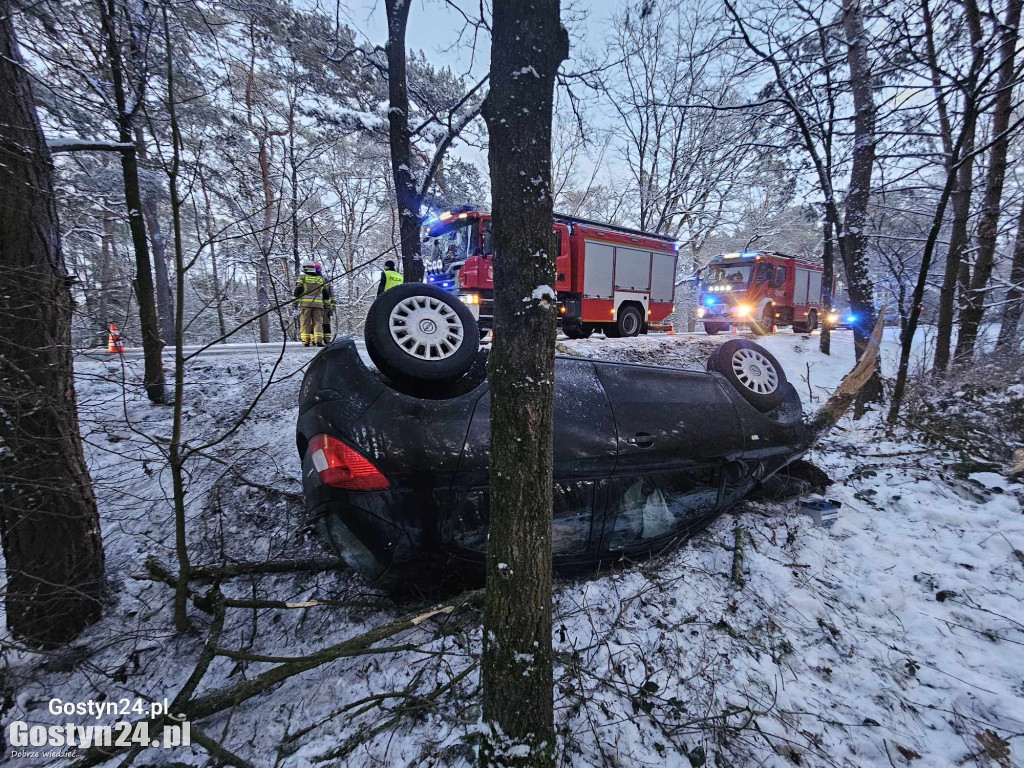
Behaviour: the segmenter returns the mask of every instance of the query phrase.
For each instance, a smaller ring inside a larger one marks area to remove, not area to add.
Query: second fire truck
[[[822,322],[832,319],[825,311],[822,301],[823,268],[821,264],[807,261],[775,252],[759,250],[717,255],[699,272],[700,288],[700,302],[697,312],[708,334],[716,334],[733,326],[748,325],[755,334],[770,334],[779,325],[790,325],[795,332],[811,333]]]
[[[677,255],[676,243],[672,238],[555,213],[552,246],[556,254],[556,282],[561,328],[569,338],[583,338],[598,330],[615,337],[645,334],[650,324],[663,322],[674,310]],[[493,246],[490,215],[466,207],[445,213],[427,225],[423,251],[428,283],[457,292],[474,313],[483,331],[491,329],[493,321]]]

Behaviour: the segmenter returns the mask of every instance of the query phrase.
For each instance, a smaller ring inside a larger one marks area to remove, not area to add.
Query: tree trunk
[[[1019,215],[1010,276],[1011,285],[1006,294],[1001,326],[997,344],[999,348],[1011,347],[1017,338],[1017,330],[1024,308],[1024,205]]]
[[[109,324],[113,321],[110,311],[110,293],[112,284],[111,273],[111,268],[113,257],[114,231],[114,219],[105,199],[103,199],[103,214],[100,262],[97,269],[98,275],[98,316],[95,320],[97,329],[97,346],[106,346],[108,339]]]
[[[205,227],[210,253],[212,280],[218,320],[218,328],[220,337],[226,342],[227,330],[223,310],[223,294],[220,282],[214,233],[212,209],[210,198],[204,175],[200,171],[197,175],[204,200],[205,212]]]
[[[560,23],[559,0],[536,0],[532,5],[500,0],[494,3],[490,93],[482,110],[488,127],[495,245],[495,339],[488,363],[491,394],[490,511],[482,671],[484,735],[480,761],[487,766],[552,766],[554,762],[551,619],[552,443],[556,299],[551,184],[551,133],[554,79],[559,64],[568,54],[568,34]]]
[[[973,273],[960,316],[960,325],[955,354],[957,365],[970,365],[973,359],[977,334],[985,310],[984,306],[995,258],[1002,193],[1005,179],[1009,141],[1009,128],[1014,106],[1013,101],[1014,71],[1018,29],[1024,0],[1008,0],[1000,45],[1000,59],[997,92],[992,124],[993,143],[990,151],[985,193],[977,230],[978,252]]]
[[[151,188],[146,188],[142,194],[142,209],[152,248],[154,269],[157,311],[161,335],[165,344],[170,342],[174,337],[174,300],[169,279],[166,251],[166,238],[160,226],[159,213],[159,203]],[[148,159],[142,129],[136,128],[136,152],[140,165],[145,166]]]
[[[843,0],[843,27],[848,46],[847,59],[850,71],[850,84],[855,109],[854,136],[850,182],[846,198],[842,254],[852,309],[859,319],[854,326],[855,354],[858,361],[867,347],[876,316],[867,250],[867,213],[877,138],[875,132],[876,110],[873,79],[868,53],[860,0]],[[862,414],[864,403],[882,399],[881,374],[877,369],[872,378],[859,392],[855,406],[855,415]]]
[[[388,113],[391,162],[398,211],[403,272],[406,282],[423,280],[423,267],[419,255],[420,217],[420,200],[411,164],[411,144],[409,122],[409,106],[407,86],[406,31],[410,5],[409,0],[384,0],[388,22],[388,40],[385,48],[388,66],[389,109]]]
[[[149,399],[154,402],[163,402],[165,381],[162,360],[162,346],[154,296],[154,287],[141,198],[137,160],[134,150],[125,150],[120,153],[127,211],[136,264],[135,291],[138,303],[144,356],[144,383]],[[102,32],[104,36],[117,112],[116,118],[120,142],[134,144],[134,105],[129,110],[124,82],[122,57],[116,31],[116,14],[114,0],[98,0]]]
[[[259,141],[259,161],[264,201],[263,227],[260,243],[260,258],[257,267],[257,303],[259,314],[260,343],[270,343],[270,320],[268,311],[270,306],[270,268],[269,264],[270,252],[273,246],[273,212],[274,208],[273,189],[270,174],[270,162],[267,147],[268,139],[265,135]]]
[[[0,169],[0,377],[0,446],[0,530],[7,574],[5,601],[8,630],[32,645],[50,647],[67,642],[100,616],[104,566],[98,511],[82,449],[74,390],[70,333],[72,306],[69,277],[61,248],[51,159],[35,109],[29,77],[17,47],[10,0],[0,0],[0,146],[6,147]]]
[[[827,314],[833,309],[834,297],[833,286],[835,281],[834,270],[834,255],[833,228],[831,222],[826,216],[823,226],[823,251],[822,304],[826,317],[820,320],[820,340],[819,349],[823,354],[830,355],[830,329],[827,319]]]
[[[977,120],[977,83],[984,60],[981,22],[976,0],[968,0],[963,4],[974,57],[964,88],[963,151],[960,156],[965,158],[957,173],[957,186],[952,199],[953,218],[942,283],[939,296],[936,348],[932,370],[940,374],[949,366],[958,285],[965,284],[964,272],[967,268],[963,259],[969,242],[968,226],[971,213],[975,137]],[[944,105],[930,14],[925,1],[926,40],[936,99],[940,105]],[[951,129],[948,118],[942,119],[945,109],[940,114],[940,128],[949,163],[953,162]]]
[[[178,192],[178,179],[181,163],[181,139],[175,103],[173,54],[166,4],[162,9],[164,39],[167,64],[167,107],[171,131],[172,157],[168,172],[168,181],[173,232],[176,281],[175,330],[174,336],[175,358],[172,433],[168,448],[168,463],[171,471],[175,528],[175,546],[178,568],[174,605],[174,623],[177,633],[185,633],[190,626],[187,610],[191,566],[187,547],[184,464],[187,456],[182,437],[185,363],[183,349],[185,267],[181,231],[181,202]]]

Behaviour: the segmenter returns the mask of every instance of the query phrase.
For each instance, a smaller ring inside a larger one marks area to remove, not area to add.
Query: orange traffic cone
[[[674,324],[670,323],[668,331],[668,335],[674,335]]]
[[[108,346],[108,353],[113,354],[122,354],[124,351],[124,346],[120,336],[119,330],[115,324],[111,323],[109,327]]]

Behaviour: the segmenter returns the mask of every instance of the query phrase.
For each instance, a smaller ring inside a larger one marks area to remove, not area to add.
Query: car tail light
[[[340,489],[360,491],[377,491],[390,489],[390,484],[386,477],[366,458],[357,451],[342,441],[328,435],[321,434],[314,437],[309,445],[311,459],[321,481],[326,485]]]

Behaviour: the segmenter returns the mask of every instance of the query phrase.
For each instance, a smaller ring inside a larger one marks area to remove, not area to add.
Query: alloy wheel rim
[[[778,387],[779,381],[778,373],[774,365],[762,354],[756,350],[743,348],[736,351],[732,357],[732,369],[740,383],[749,390],[755,393],[764,395],[773,393]]]
[[[397,304],[390,313],[388,326],[392,338],[403,351],[415,358],[428,361],[442,360],[451,357],[461,348],[464,338],[464,326],[456,311],[443,301],[433,296],[410,296]]]

